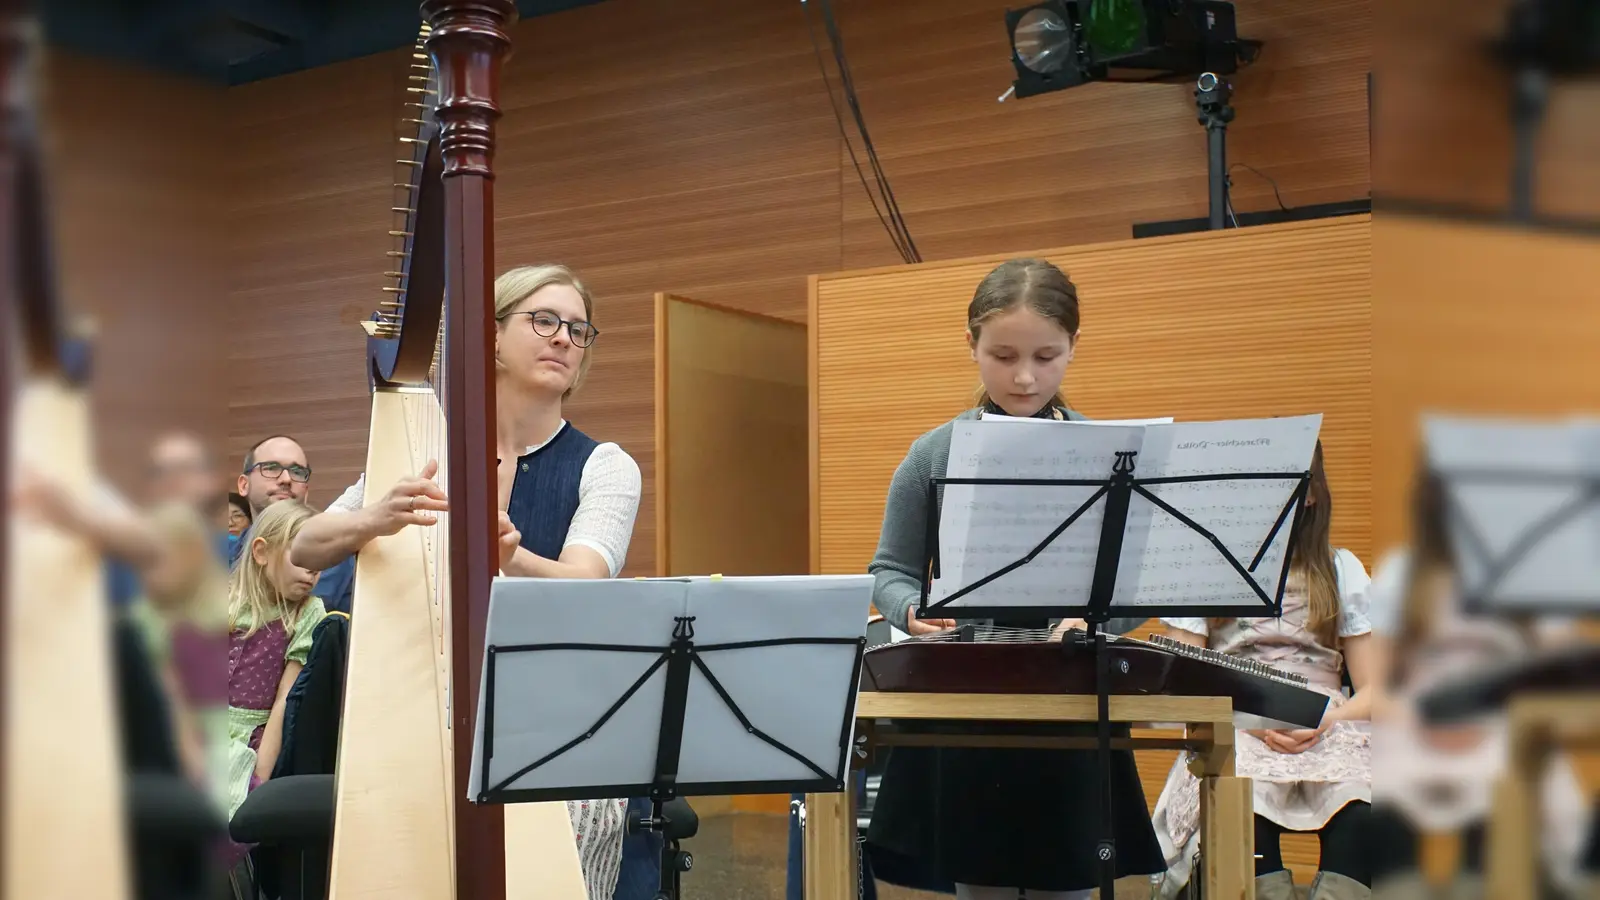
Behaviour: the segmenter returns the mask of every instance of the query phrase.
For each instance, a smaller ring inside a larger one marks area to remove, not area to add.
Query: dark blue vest
[[[570,524],[578,508],[582,472],[598,443],[566,422],[546,444],[520,457],[507,510],[508,515],[521,534],[521,546],[537,555],[550,560],[558,559],[565,544]]]

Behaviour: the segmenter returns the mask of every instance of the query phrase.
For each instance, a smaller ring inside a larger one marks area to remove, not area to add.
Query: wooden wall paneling
[[[1596,364],[1600,333],[1600,259],[1595,238],[1386,215],[1375,224],[1374,285],[1375,430],[1373,439],[1374,535],[1380,551],[1402,542],[1408,532],[1409,494],[1420,451],[1419,416],[1431,411],[1477,415],[1537,416],[1600,413],[1600,370]]]
[[[1375,190],[1381,197],[1413,199],[1495,212],[1508,210],[1513,156],[1512,89],[1515,75],[1491,58],[1487,47],[1504,33],[1509,0],[1461,4],[1443,0],[1405,0],[1387,6],[1383,23],[1373,31],[1378,70],[1375,80],[1372,171]],[[1600,169],[1593,164],[1600,154],[1600,86],[1592,81],[1558,81],[1551,86],[1548,108],[1536,142],[1535,205],[1540,214],[1594,220],[1600,217]]]
[[[1207,207],[1207,136],[1196,120],[1192,78],[1173,84],[1092,84],[1023,100],[995,101],[1015,79],[1001,5],[975,0],[932,0],[912,6],[845,0],[837,5],[846,52],[874,144],[914,239],[925,260],[1124,239],[1133,223],[1205,216]],[[1277,180],[1284,202],[1292,206],[1363,199],[1369,195],[1366,74],[1372,69],[1370,0],[1237,0],[1240,34],[1267,42],[1259,62],[1234,76],[1236,120],[1229,130],[1228,161],[1249,165]],[[852,269],[900,261],[845,156],[840,167],[845,200],[843,268]],[[1239,211],[1276,209],[1271,183],[1247,169],[1234,168],[1234,206]]]
[[[1061,265],[1078,283],[1083,304],[1082,338],[1064,388],[1070,403],[1093,418],[1171,415],[1187,420],[1322,412],[1327,465],[1335,496],[1334,540],[1370,562],[1371,380],[1370,218],[1355,218],[1068,248],[1039,254]],[[876,545],[889,477],[915,437],[969,406],[976,379],[964,341],[965,307],[977,282],[1004,256],[847,273],[819,278],[816,323],[820,572],[862,572]]]
[[[1081,343],[1064,388],[1074,407],[1097,419],[1173,415],[1182,421],[1323,412],[1322,435],[1334,498],[1333,540],[1371,564],[1372,303],[1370,217],[1355,218],[1068,248],[1037,253],[1063,267],[1079,285],[1083,306]],[[1005,257],[993,257],[840,273],[815,278],[812,335],[814,570],[823,573],[862,572],[875,550],[889,480],[914,438],[970,405],[976,379],[964,341],[965,307],[978,280]],[[1176,754],[1140,751],[1138,765],[1152,808]],[[1284,841],[1285,860],[1303,882],[1316,870],[1315,839],[1295,836]]]
[[[290,433],[304,444],[314,473],[309,500],[320,506],[330,502],[358,476],[365,462],[370,399],[365,363],[365,337],[359,323],[368,318],[384,295],[394,176],[410,48],[229,89],[227,116],[231,205],[229,343],[229,460],[236,467],[250,444],[272,433]]]
[[[658,409],[658,496],[665,533],[658,543],[667,551],[656,567],[660,575],[769,575],[805,573],[809,524],[806,484],[808,412],[805,355],[806,326],[782,320],[659,293],[658,370],[664,377],[664,407]]]
[[[196,432],[219,453],[226,438],[226,340],[222,259],[224,142],[213,126],[223,111],[224,91],[216,86],[68,53],[51,52],[39,79],[47,201],[55,243],[56,270],[65,304],[92,323],[94,379],[91,386],[96,456],[104,474],[137,498],[145,475],[146,448],[154,437],[173,428]]]

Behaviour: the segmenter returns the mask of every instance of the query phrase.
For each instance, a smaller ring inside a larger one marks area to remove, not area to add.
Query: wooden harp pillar
[[[449,422],[447,488],[455,514],[449,518],[452,608],[450,710],[454,763],[456,897],[460,900],[502,900],[506,895],[504,818],[502,807],[462,802],[468,786],[491,583],[499,568],[496,544],[498,502],[494,414],[493,181],[494,127],[501,114],[498,105],[500,66],[511,46],[507,29],[518,15],[513,0],[428,0],[420,9],[432,30],[425,43],[438,77],[437,115],[444,190],[446,380],[445,415]]]

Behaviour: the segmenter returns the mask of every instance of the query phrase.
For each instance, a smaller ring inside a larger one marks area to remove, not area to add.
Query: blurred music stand
[[[1137,450],[1116,450],[1110,477],[1085,479],[1025,478],[931,478],[928,487],[929,509],[925,572],[917,613],[919,618],[981,618],[1009,616],[1083,617],[1087,630],[1069,635],[1062,641],[1064,653],[1094,653],[1098,720],[1099,803],[1103,837],[1095,852],[1100,865],[1099,895],[1107,900],[1115,896],[1116,866],[1115,817],[1110,788],[1113,770],[1110,701],[1112,677],[1104,625],[1122,608],[1142,616],[1281,616],[1283,595],[1310,478],[1308,448],[1305,468],[1296,472],[1256,472],[1135,478]],[[1095,488],[1094,493],[1024,556],[930,603],[931,584],[941,576],[939,537],[942,488],[947,485],[969,485]],[[1142,540],[1128,541],[1130,504],[1136,494],[1201,537],[1230,564],[1261,602],[1259,606],[1229,606],[1190,602],[1116,606],[1125,549],[1136,549],[1134,563],[1145,549]],[[950,605],[955,601],[1034,561],[1056,540],[1101,501],[1105,502],[1091,584],[1085,601],[1040,606]],[[1295,484],[1247,567],[1213,533],[1149,489],[1159,485],[1232,481],[1289,481]],[[1276,587],[1269,593],[1254,576],[1287,522],[1288,532],[1279,572],[1267,581]]]
[[[1545,422],[1431,417],[1425,424],[1429,477],[1439,492],[1464,610],[1470,613],[1518,616],[1533,614],[1578,615],[1600,612],[1600,424],[1575,420]]]
[[[586,581],[506,578],[496,580],[488,620],[484,676],[469,781],[473,803],[510,803],[650,796],[653,813],[636,827],[664,831],[670,824],[663,805],[681,796],[844,791],[872,579],[866,575]],[[679,876],[691,860],[666,841],[658,900],[677,900]]]

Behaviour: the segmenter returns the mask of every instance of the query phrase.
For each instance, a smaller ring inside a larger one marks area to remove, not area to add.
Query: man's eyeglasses
[[[275,479],[285,472],[288,472],[292,481],[298,483],[308,483],[313,471],[308,467],[296,464],[285,464],[271,461],[256,463],[244,472],[248,475],[252,472],[259,472],[264,478]]]
[[[592,323],[585,321],[571,321],[562,319],[558,314],[549,310],[534,310],[510,313],[500,318],[504,319],[512,316],[525,315],[530,317],[535,333],[543,337],[550,337],[556,334],[561,327],[565,325],[572,343],[579,348],[585,348],[591,345],[600,332]]]

